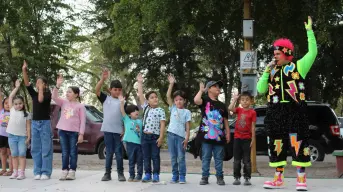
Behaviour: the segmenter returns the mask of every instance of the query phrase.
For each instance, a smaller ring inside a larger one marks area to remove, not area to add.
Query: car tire
[[[309,143],[310,153],[311,157],[311,161],[313,162],[324,161],[325,155],[325,151],[323,147],[318,141],[312,140],[310,138]]]
[[[106,157],[105,150],[105,146],[104,141],[101,141],[101,142],[98,147],[98,155],[99,159],[105,159]]]

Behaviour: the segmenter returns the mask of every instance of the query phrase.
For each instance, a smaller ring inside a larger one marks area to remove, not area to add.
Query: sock
[[[284,171],[284,167],[282,166],[280,166],[276,168],[276,172],[280,172],[282,175]]]

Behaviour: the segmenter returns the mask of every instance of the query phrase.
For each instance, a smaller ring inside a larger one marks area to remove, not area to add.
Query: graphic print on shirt
[[[239,124],[239,129],[244,129],[246,125],[246,114],[241,114]]]
[[[2,113],[1,116],[0,120],[1,118],[1,127],[5,127],[5,129],[8,125],[9,120],[10,116],[4,113]]]
[[[66,119],[68,119],[74,115],[74,109],[72,108],[67,107],[65,108],[64,109],[63,113]]]
[[[204,126],[202,127],[202,131],[207,132],[204,137],[206,138],[204,139],[209,139],[218,141],[222,141],[220,137],[224,134],[223,133],[222,129],[223,125],[221,122],[223,121],[223,118],[219,111],[217,110],[216,109],[211,111],[210,108],[210,102],[207,102],[205,110],[206,116],[205,118],[204,116],[202,122],[203,120]]]

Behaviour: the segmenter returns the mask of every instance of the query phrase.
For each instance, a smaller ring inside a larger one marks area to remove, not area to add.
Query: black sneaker
[[[251,185],[250,179],[249,178],[245,178],[245,180],[244,185],[247,186]]]
[[[118,173],[118,181],[123,182],[127,181],[126,180],[126,179],[123,173]]]
[[[209,184],[208,179],[208,177],[202,177],[200,183],[200,185],[205,185]]]
[[[134,178],[133,182],[140,182],[142,180],[142,176],[138,175]]]
[[[128,180],[128,182],[134,182],[134,176],[130,176]]]
[[[111,175],[111,173],[106,172],[102,178],[101,181],[108,181],[112,180]]]
[[[217,176],[217,184],[220,185],[225,185],[225,182],[223,176]]]
[[[233,185],[241,185],[241,182],[239,178],[235,178],[235,182],[234,180]]]

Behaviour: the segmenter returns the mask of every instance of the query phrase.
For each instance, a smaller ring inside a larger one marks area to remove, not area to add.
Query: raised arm
[[[205,91],[205,88],[203,83],[200,83],[200,87],[198,92],[197,94],[194,98],[194,103],[197,105],[202,105],[203,101],[202,99],[202,95]]]
[[[58,91],[60,88],[64,80],[62,75],[60,73],[57,79],[55,88],[53,90],[52,94],[52,98],[55,102],[57,105],[62,106],[62,105],[64,101],[64,99],[60,98],[59,95]]]
[[[125,108],[125,98],[121,95],[119,96],[120,104],[120,110],[123,117],[127,116],[126,115]]]
[[[234,93],[232,97],[232,101],[229,106],[228,109],[230,111],[234,112],[235,114],[236,110],[236,104],[239,97],[239,94],[238,93]]]
[[[13,99],[18,91],[20,87],[20,85],[21,83],[19,79],[17,79],[15,83],[15,87],[12,91],[9,96],[9,100],[8,101],[10,110],[12,108],[13,100]]]
[[[312,29],[312,20],[310,16],[308,18],[308,23],[305,22],[305,27],[307,31],[308,45],[308,51],[305,56],[296,63],[297,65],[298,70],[300,74],[303,78],[306,78],[306,76],[312,66],[314,62],[318,52],[317,47],[317,45],[313,30]]]
[[[101,90],[102,86],[107,79],[108,79],[109,75],[109,71],[108,69],[104,69],[102,73],[102,77],[101,78],[96,85],[95,90],[96,95],[97,95],[99,98],[101,94]]]
[[[172,106],[173,105],[172,92],[173,87],[175,82],[175,79],[173,75],[171,74],[170,73],[168,77],[169,83],[169,85],[167,93],[167,101],[169,106]]]
[[[29,86],[30,85],[27,69],[28,66],[26,60],[24,60],[22,68],[23,78],[25,86]]]
[[[138,89],[138,94],[141,106],[142,105],[146,104],[145,103],[145,99],[143,91],[143,79],[142,74],[139,73],[137,77]]]

